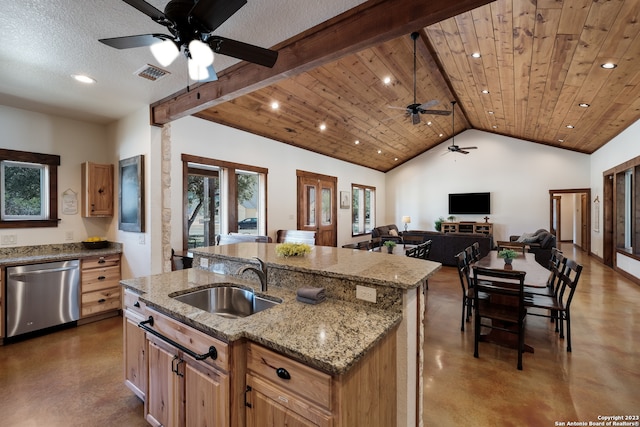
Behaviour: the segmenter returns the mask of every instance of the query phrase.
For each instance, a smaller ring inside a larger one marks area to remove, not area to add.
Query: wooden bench
[[[311,245],[315,245],[315,232],[311,231],[297,230],[278,230],[276,240],[277,243],[305,243]]]

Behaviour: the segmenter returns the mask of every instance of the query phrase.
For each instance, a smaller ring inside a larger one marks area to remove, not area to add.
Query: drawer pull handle
[[[100,276],[99,275],[98,280],[104,280],[107,278],[104,276]]]
[[[137,301],[134,303],[134,307],[139,308],[140,308],[140,304],[139,301]]]
[[[99,298],[98,303],[102,303],[106,302],[106,299],[102,298],[104,299],[100,299]]]
[[[276,373],[280,379],[290,380],[291,378],[291,377],[288,371],[284,368],[278,368],[276,369]]]
[[[107,261],[103,258],[105,257],[101,257],[98,261],[98,264],[102,264],[106,262]]]

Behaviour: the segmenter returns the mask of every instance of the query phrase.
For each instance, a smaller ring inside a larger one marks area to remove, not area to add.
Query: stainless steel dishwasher
[[[11,337],[79,320],[79,293],[80,277],[79,260],[64,261],[26,265],[7,268],[6,295],[6,336]]]

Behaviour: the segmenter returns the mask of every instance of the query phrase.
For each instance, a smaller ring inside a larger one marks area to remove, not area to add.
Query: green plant
[[[441,231],[442,224],[445,220],[444,217],[440,216],[435,222],[435,230],[439,232]]]
[[[388,247],[388,248],[392,248],[396,246],[396,242],[392,240],[388,240],[384,242],[384,245]]]
[[[296,256],[303,256],[311,252],[311,248],[308,244],[300,243],[293,243],[289,242],[276,245],[275,250],[277,255],[285,257]]]
[[[518,252],[512,249],[503,249],[498,252],[498,256],[499,258],[512,259],[516,258],[518,256]]]
[[[451,215],[447,217],[447,220],[450,222],[454,222],[456,218],[455,216]]]

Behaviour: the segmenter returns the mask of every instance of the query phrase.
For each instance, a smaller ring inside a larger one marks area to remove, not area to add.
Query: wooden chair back
[[[497,249],[498,251],[506,249],[510,249],[514,250],[523,254],[525,254],[526,250],[526,244],[524,243],[508,241],[498,241],[497,244]]]
[[[429,240],[405,251],[405,256],[412,257],[426,260],[428,259],[432,244],[432,240]]]
[[[278,230],[276,237],[276,243],[305,243],[311,245],[315,245],[315,232],[311,231],[301,230]]]

